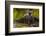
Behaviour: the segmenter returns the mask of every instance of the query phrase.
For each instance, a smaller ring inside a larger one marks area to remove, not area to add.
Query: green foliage
[[[17,20],[23,17],[25,13],[25,10],[23,9],[15,9],[14,7],[13,16],[14,20]]]
[[[33,16],[39,16],[39,9],[33,9],[32,17]]]

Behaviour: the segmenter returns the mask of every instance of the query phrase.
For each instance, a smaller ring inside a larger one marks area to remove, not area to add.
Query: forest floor
[[[14,28],[23,28],[21,27],[25,28],[23,27],[38,27],[39,25],[39,23],[38,22],[30,25],[30,26],[29,25],[29,24],[22,23],[18,23],[18,22],[14,24]]]

